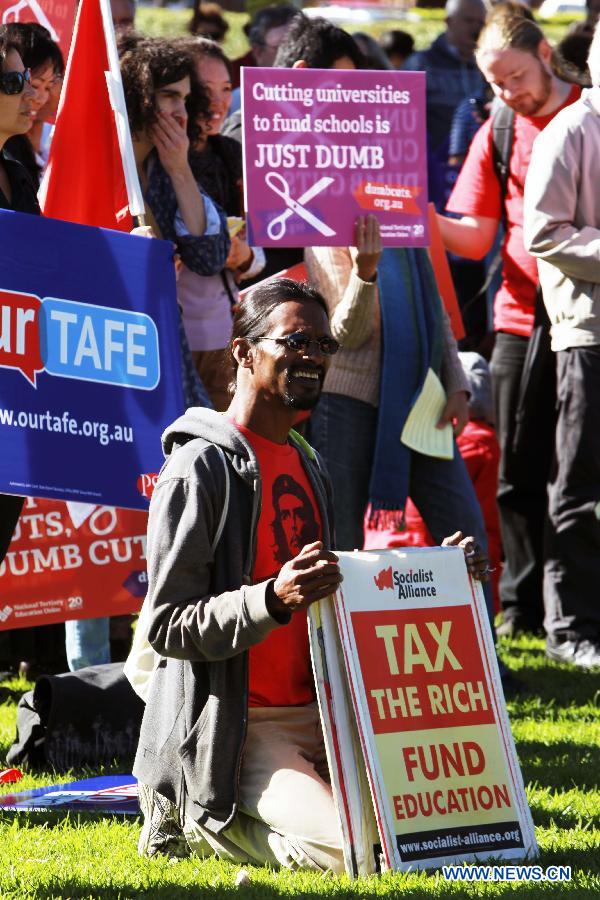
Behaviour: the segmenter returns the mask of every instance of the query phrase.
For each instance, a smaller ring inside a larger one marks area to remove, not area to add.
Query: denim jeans
[[[310,419],[309,440],[323,458],[333,484],[336,542],[336,550],[362,549],[364,539],[364,516],[368,500],[369,484],[376,437],[378,409],[363,402],[340,394],[324,393]],[[440,544],[444,537],[460,530],[466,535],[472,535],[487,552],[487,536],[484,521],[476,494],[463,460],[456,446],[453,460],[438,459],[412,452],[409,494],[435,541]],[[493,603],[490,583],[483,585],[490,622],[493,627]]]
[[[364,539],[364,516],[368,501],[369,484],[375,445],[378,410],[369,404],[339,394],[323,393],[311,417],[309,427],[309,441],[322,456],[333,485],[335,522],[336,548],[340,550],[362,549]]]
[[[110,618],[98,618],[69,621],[65,622],[66,651],[69,669],[72,672],[85,667],[104,664],[111,662],[109,635]]]

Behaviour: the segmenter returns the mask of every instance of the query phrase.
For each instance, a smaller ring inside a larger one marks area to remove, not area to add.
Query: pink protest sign
[[[242,68],[242,87],[244,134],[245,202],[251,243],[258,246],[342,246],[354,244],[354,224],[357,216],[372,213],[379,218],[383,243],[389,246],[428,246],[425,108],[425,75],[417,72]]]

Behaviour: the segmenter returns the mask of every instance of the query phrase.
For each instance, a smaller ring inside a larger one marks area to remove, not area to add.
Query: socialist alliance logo
[[[373,576],[375,584],[380,591],[397,588],[398,594],[398,599],[409,599],[425,597],[433,597],[437,595],[437,591],[434,581],[433,570],[420,568],[416,570],[411,568],[408,572],[399,572],[390,566],[380,571],[377,575]]]
[[[374,577],[374,581],[378,589],[382,591],[386,588],[393,589],[393,581],[392,566],[390,566],[386,569],[382,570]]]

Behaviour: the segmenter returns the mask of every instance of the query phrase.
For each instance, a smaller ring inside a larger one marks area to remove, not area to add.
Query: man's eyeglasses
[[[31,79],[31,72],[28,68],[23,71],[12,71],[0,73],[0,91],[8,95],[17,95],[22,93],[26,83],[30,83]]]
[[[340,348],[338,341],[330,337],[323,337],[319,339],[312,339],[307,335],[301,332],[297,332],[283,337],[276,337],[262,336],[255,340],[272,340],[285,345],[290,350],[294,352],[305,353],[313,344],[317,347],[319,352],[324,355],[334,355]]]

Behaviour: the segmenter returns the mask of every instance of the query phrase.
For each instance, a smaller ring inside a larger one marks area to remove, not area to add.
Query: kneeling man
[[[326,302],[315,290],[284,278],[257,287],[244,301],[236,316],[231,348],[236,381],[235,395],[226,414],[192,407],[166,431],[163,440],[166,459],[151,501],[148,531],[149,641],[161,657],[151,683],[134,770],[140,784],[140,800],[145,819],[139,851],[174,850],[183,830],[188,847],[200,855],[215,853],[228,860],[343,872],[340,829],[331,790],[311,670],[306,617],[307,606],[333,593],[341,581],[337,558],[331,551],[332,513],[328,480],[313,450],[291,430],[297,411],[311,409],[318,401],[329,360],[339,347],[330,332]]]

